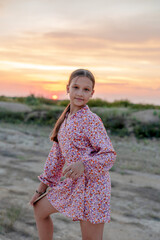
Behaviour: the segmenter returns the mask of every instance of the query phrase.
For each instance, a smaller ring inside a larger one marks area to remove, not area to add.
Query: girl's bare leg
[[[39,237],[40,240],[53,240],[53,224],[52,220],[50,216],[50,214],[58,212],[50,203],[47,198],[48,197],[44,197],[35,204],[34,205],[34,211],[36,222],[37,227],[38,231]]]
[[[82,234],[82,240],[102,240],[103,238],[104,223],[94,224],[91,223],[87,221],[80,221],[80,225]]]

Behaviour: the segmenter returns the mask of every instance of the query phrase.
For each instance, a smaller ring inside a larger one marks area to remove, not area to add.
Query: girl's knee
[[[33,207],[34,211],[34,215],[36,219],[44,219],[48,217],[48,213],[47,215],[45,210],[44,209],[44,207],[43,209],[40,203],[41,202],[37,202]]]
[[[34,210],[34,214],[36,219],[38,218],[39,219],[45,219],[49,217],[52,213],[54,213],[59,212],[49,203],[48,199],[44,198],[39,201],[33,206]]]

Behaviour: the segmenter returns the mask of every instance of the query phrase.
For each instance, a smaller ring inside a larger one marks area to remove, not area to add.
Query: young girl
[[[53,145],[46,161],[44,169],[44,173],[39,176],[40,183],[30,202],[33,205],[38,232],[40,240],[53,240],[53,224],[50,215],[53,213],[59,212],[75,221],[80,221],[80,224],[83,240],[102,240],[103,234],[104,223],[110,222],[110,206],[111,184],[109,173],[109,169],[113,166],[116,158],[116,154],[102,122],[99,116],[89,110],[87,103],[94,93],[95,80],[93,75],[90,71],[82,69],[78,69],[71,74],[67,87],[67,93],[69,93],[70,103],[66,108],[56,123],[52,133],[51,138]],[[39,196],[45,192],[49,186],[50,190],[45,197],[35,203],[34,202]],[[62,175],[66,178],[62,181],[61,179]],[[66,166],[65,170],[63,170],[64,163]]]

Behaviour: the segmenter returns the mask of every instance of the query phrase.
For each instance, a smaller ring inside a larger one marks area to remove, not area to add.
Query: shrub
[[[40,104],[53,105],[57,105],[57,104],[59,100],[54,100],[46,98],[40,97],[38,97],[39,102]]]
[[[0,101],[9,101],[9,98],[5,96],[1,95],[3,96],[0,96]]]
[[[119,135],[121,137],[128,135],[129,135],[129,132],[125,125],[125,118],[122,116],[117,116],[115,117],[110,117],[107,119],[108,120],[104,122],[104,126],[111,131],[111,133],[115,135]]]
[[[158,114],[156,110],[154,110],[153,113],[154,116],[157,116]]]
[[[139,138],[151,138],[155,137],[156,138],[160,138],[160,123],[138,123],[136,124],[138,125],[134,126],[133,131],[136,137]]]
[[[90,99],[88,103],[86,104],[90,107],[110,107],[110,103],[104,100],[98,98],[96,99]]]
[[[25,103],[28,105],[39,105],[40,103],[39,99],[37,98],[32,94],[31,95],[25,98]]]
[[[62,112],[62,110],[60,109],[56,109],[48,111],[46,115],[46,119],[42,119],[41,123],[44,124],[48,125],[52,125],[55,124],[55,123],[60,116]]]
[[[66,107],[69,103],[69,100],[62,100],[57,103],[58,106],[62,106]]]
[[[21,112],[14,112],[4,111],[0,111],[0,121],[14,123],[19,123],[25,120],[24,119],[25,114]]]
[[[114,107],[131,107],[133,104],[128,100],[117,100],[112,103],[110,104]]]
[[[121,113],[121,114],[122,115],[118,115],[120,114],[118,111],[115,111],[111,112],[106,112],[99,114],[98,114],[101,118],[104,124],[105,128],[111,132],[111,134],[117,135],[121,137],[123,137],[127,135],[128,137],[129,133],[129,132],[127,128],[126,127],[126,118],[125,114]]]
[[[61,114],[62,113],[62,109],[59,109],[57,108],[52,110],[46,111],[35,111],[30,113],[26,116],[25,121],[27,123],[34,123],[42,125],[53,125],[57,120]]]

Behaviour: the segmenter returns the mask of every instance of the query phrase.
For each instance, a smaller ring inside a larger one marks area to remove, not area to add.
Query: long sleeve
[[[113,148],[112,144],[108,136],[102,121],[99,116],[98,117],[95,113],[95,116],[91,116],[85,121],[84,126],[85,135],[88,140],[90,145],[93,150],[90,154],[84,154],[82,157],[82,161],[84,164],[86,177],[91,178],[95,178],[103,174],[104,174],[113,166],[116,159],[116,153]]]
[[[60,180],[64,164],[65,164],[65,161],[61,153],[61,151],[58,143],[54,141],[53,144],[53,145],[50,151],[47,159],[44,166],[44,172],[39,176],[38,177],[40,181],[47,185],[51,187],[55,186],[58,182]]]

